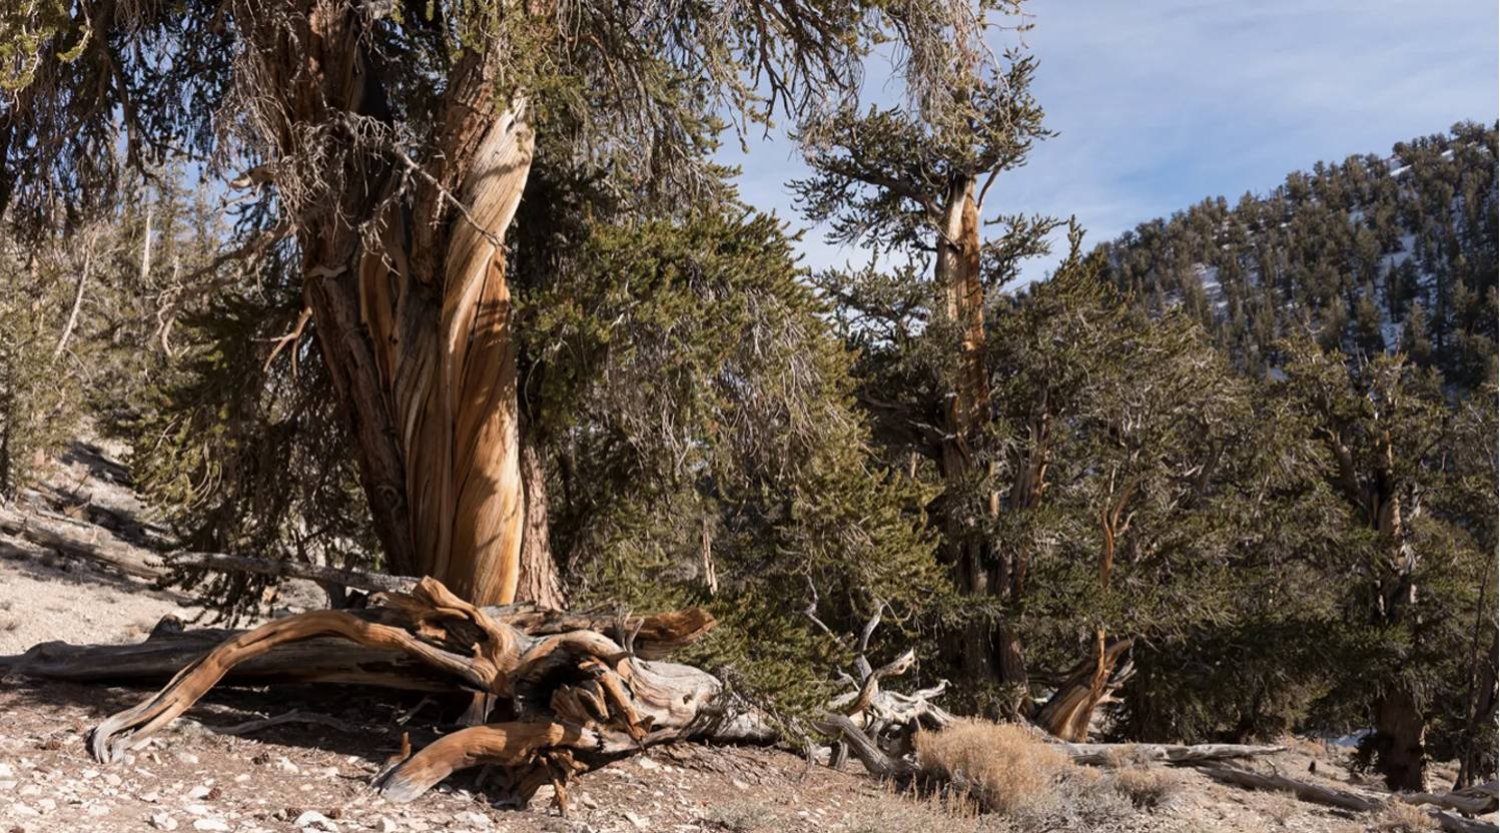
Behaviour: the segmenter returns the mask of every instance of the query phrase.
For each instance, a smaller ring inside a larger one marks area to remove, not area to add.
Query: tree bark
[[[549,507],[545,469],[540,451],[530,437],[523,439],[521,454],[521,476],[525,501],[525,526],[523,530],[520,572],[520,584],[517,595],[517,601],[531,602],[543,607],[560,609],[566,606],[566,598],[551,547],[548,527]]]
[[[963,497],[975,474],[975,450],[990,411],[990,394],[985,356],[984,293],[979,273],[980,255],[979,221],[973,177],[955,179],[945,197],[935,263],[935,280],[943,293],[946,317],[957,328],[960,340],[952,391],[945,412],[945,436],[941,452],[941,470],[950,496],[945,547],[960,590],[974,597],[992,597],[1002,592],[991,573],[988,537],[967,518]],[[1024,685],[1024,662],[1001,660],[1001,644],[1007,651],[1018,650],[1019,642],[1012,634],[1003,637],[989,621],[975,621],[964,625],[956,646],[961,667],[972,679]],[[983,511],[993,520],[999,512],[999,492],[985,494]],[[1013,679],[1019,668],[1020,680]]]
[[[462,598],[481,604],[510,601],[517,595],[524,519],[516,393],[516,357],[503,242],[528,178],[534,146],[523,96],[499,101],[493,56],[465,50],[454,58],[435,116],[434,146],[423,163],[414,162],[381,128],[391,126],[379,57],[368,51],[370,22],[361,7],[321,0],[302,0],[281,13],[241,0],[232,7],[268,101],[265,136],[284,160],[306,160],[309,141],[328,144],[318,151],[334,160],[327,171],[277,170],[274,180],[296,212],[305,300],[359,459],[361,480],[391,573],[436,577]],[[312,198],[293,199],[312,177],[321,183]]]

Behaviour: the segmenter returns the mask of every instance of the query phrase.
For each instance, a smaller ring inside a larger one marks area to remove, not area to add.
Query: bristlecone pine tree
[[[267,208],[241,229],[243,250],[261,252],[284,241],[294,242],[301,290],[332,395],[339,401],[387,569],[395,573],[433,576],[474,604],[511,601],[521,583],[526,498],[517,388],[517,353],[505,243],[533,168],[540,114],[568,113],[589,127],[571,154],[614,161],[638,182],[680,188],[701,161],[699,124],[723,108],[752,118],[820,112],[854,88],[861,56],[878,31],[893,31],[921,53],[924,38],[974,44],[975,9],[932,3],[854,5],[795,0],[707,8],[645,2],[620,4],[353,2],[129,4],[48,1],[5,12],[0,41],[7,98],[0,106],[0,209],[43,226],[50,217],[80,218],[111,203],[124,171],[182,158],[209,160]],[[551,570],[551,561],[540,557],[525,570]]]

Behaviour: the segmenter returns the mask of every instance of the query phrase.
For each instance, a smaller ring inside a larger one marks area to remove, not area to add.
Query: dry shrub
[[[1439,830],[1440,826],[1435,819],[1417,806],[1398,801],[1389,801],[1380,810],[1371,814],[1367,829],[1376,833],[1423,833]]]
[[[1260,804],[1262,813],[1282,826],[1288,826],[1289,822],[1298,816],[1302,809],[1301,802],[1293,792],[1287,791],[1272,791],[1266,793]]]
[[[926,776],[945,781],[972,795],[988,810],[1014,815],[1048,811],[1058,803],[1058,784],[1076,768],[1063,750],[1041,740],[1022,727],[977,720],[960,720],[943,731],[918,733],[915,743],[919,765]]]
[[[1114,770],[1109,779],[1116,790],[1129,799],[1134,806],[1140,808],[1153,808],[1161,805],[1182,789],[1182,780],[1179,773],[1171,770],[1144,766],[1136,766]]]

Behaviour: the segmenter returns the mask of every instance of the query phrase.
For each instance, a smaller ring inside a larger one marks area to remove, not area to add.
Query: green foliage
[[[526,396],[558,459],[558,482],[553,490],[553,548],[564,554],[575,586],[583,599],[620,602],[642,610],[703,603],[726,623],[704,649],[712,665],[727,665],[744,688],[787,716],[805,715],[819,701],[835,668],[826,659],[839,648],[801,613],[816,591],[827,601],[818,614],[834,629],[852,630],[883,601],[901,618],[928,607],[943,586],[923,524],[920,491],[869,466],[865,428],[852,408],[847,356],[824,330],[817,301],[800,281],[788,241],[773,218],[729,210],[686,220],[594,228],[578,257],[548,286],[524,297],[521,330],[542,380]]]

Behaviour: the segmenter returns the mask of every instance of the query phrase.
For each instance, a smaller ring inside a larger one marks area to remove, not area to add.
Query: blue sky
[[[1464,118],[1488,123],[1500,116],[1500,86],[1497,82],[1497,3],[1493,0],[1333,0],[1177,0],[1145,3],[1122,0],[1032,0],[1035,27],[1024,40],[1040,63],[1034,90],[1059,136],[1039,146],[1026,168],[1000,177],[987,200],[992,211],[1076,214],[1095,243],[1112,238],[1140,222],[1187,207],[1207,196],[1266,192],[1291,171],[1358,153],[1387,153],[1396,141],[1437,132]],[[749,140],[749,154],[729,146],[722,158],[742,166],[741,191],[746,200],[803,226],[784,183],[805,172],[795,147],[783,137]],[[813,228],[801,247],[808,265],[817,268],[864,260],[860,252],[829,246]],[[872,65],[868,93],[888,99],[878,81],[887,71]],[[1025,272],[1030,279],[1045,276],[1051,264],[1033,261]],[[1015,34],[998,32],[990,39],[996,48],[1016,44]]]

